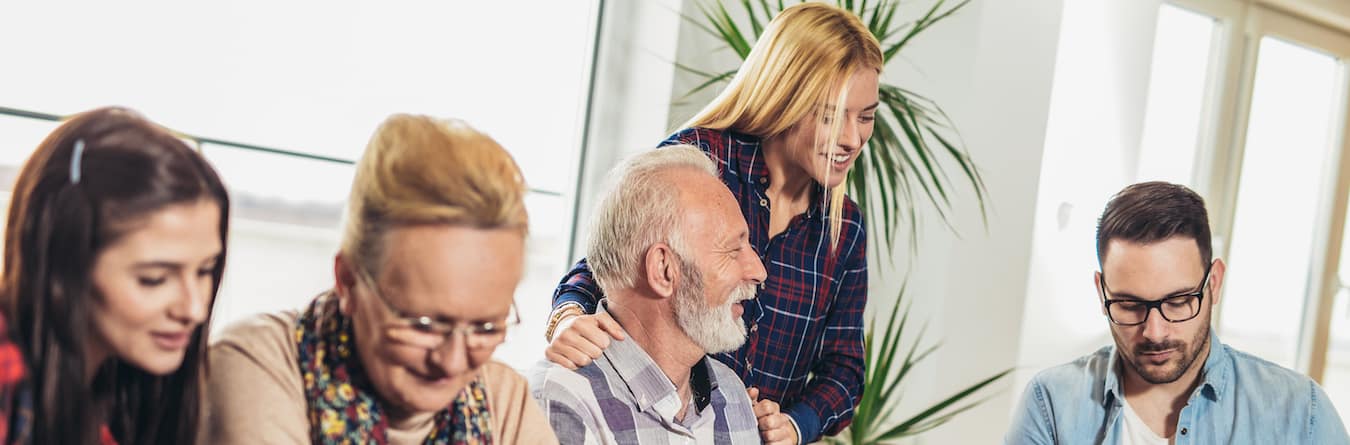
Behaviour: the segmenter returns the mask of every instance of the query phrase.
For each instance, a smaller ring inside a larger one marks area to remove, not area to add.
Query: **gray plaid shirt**
[[[675,386],[645,351],[625,335],[625,340],[612,342],[602,356],[587,366],[573,371],[545,360],[534,367],[530,374],[531,389],[561,443],[567,444],[761,444],[756,418],[744,385],[731,369],[716,360],[706,357],[693,368],[691,379],[696,393],[682,422],[674,418],[682,406]],[[597,311],[605,311],[602,304]]]

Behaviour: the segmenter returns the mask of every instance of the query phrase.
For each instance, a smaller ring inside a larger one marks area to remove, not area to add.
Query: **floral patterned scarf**
[[[312,443],[317,444],[387,444],[388,421],[381,411],[376,395],[364,380],[354,350],[351,320],[339,312],[337,297],[331,291],[318,297],[300,314],[295,333],[308,408]],[[423,444],[491,444],[490,413],[487,405],[485,388],[480,379],[474,379],[453,401],[450,406],[434,414],[434,428]]]

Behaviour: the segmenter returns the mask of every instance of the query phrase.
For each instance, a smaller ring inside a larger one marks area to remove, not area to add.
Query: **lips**
[[[151,334],[156,345],[162,349],[169,350],[180,350],[186,348],[191,337],[190,331],[181,331],[177,332],[152,332]]]
[[[832,156],[826,153],[822,153],[819,155],[827,160],[833,168],[841,170],[847,167],[850,161],[854,156],[856,152],[849,152],[845,153],[841,152]]]
[[[1163,364],[1173,356],[1176,350],[1168,349],[1169,350],[1141,352],[1138,354],[1145,359],[1154,364]]]

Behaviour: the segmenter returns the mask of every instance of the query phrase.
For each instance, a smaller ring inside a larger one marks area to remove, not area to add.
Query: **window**
[[[1322,52],[1272,37],[1263,37],[1260,46],[1237,197],[1227,282],[1220,308],[1219,326],[1225,343],[1290,368],[1295,368],[1309,281],[1316,250],[1323,248],[1313,244],[1323,215],[1322,207],[1328,188],[1327,176],[1335,158],[1331,149],[1342,124],[1332,119],[1343,98],[1337,97],[1340,66],[1336,59]]]
[[[516,292],[523,322],[496,357],[522,369],[541,357],[548,294],[573,260],[566,257],[574,190],[599,2],[497,1],[493,2],[369,3],[300,4],[250,1],[209,4],[86,4],[73,14],[67,5],[30,4],[9,6],[0,19],[0,57],[11,69],[0,71],[0,106],[62,115],[105,105],[128,105],[164,125],[191,134],[345,160],[357,158],[379,121],[394,112],[461,118],[497,139],[516,159],[533,191],[526,202],[532,218],[526,278]],[[201,148],[222,173],[235,201],[230,260],[215,316],[216,329],[250,313],[293,307],[332,285],[332,260],[338,241],[338,223],[352,173],[349,163],[315,160],[206,144]],[[0,117],[0,165],[15,167],[55,124],[31,119]]]

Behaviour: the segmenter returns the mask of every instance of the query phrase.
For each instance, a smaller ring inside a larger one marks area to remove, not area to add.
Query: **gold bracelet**
[[[580,304],[573,302],[568,302],[561,305],[551,314],[545,334],[545,338],[546,342],[551,342],[553,338],[554,332],[558,325],[569,315],[579,316],[586,314]]]

